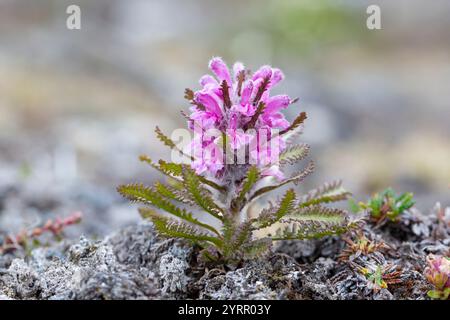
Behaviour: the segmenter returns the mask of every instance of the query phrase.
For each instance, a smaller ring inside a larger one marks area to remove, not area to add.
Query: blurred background
[[[419,208],[426,211],[437,201],[450,205],[450,0],[309,1],[259,0],[248,1],[140,0],[39,0],[0,0],[0,232],[15,232],[51,217],[66,216],[79,209],[84,215],[83,223],[72,234],[105,235],[113,229],[139,220],[136,210],[117,195],[114,188],[119,184],[133,181],[152,182],[158,175],[137,160],[138,155],[144,153],[155,159],[169,155],[165,147],[155,140],[153,129],[157,124],[167,133],[186,125],[178,110],[187,110],[188,105],[183,98],[184,87],[198,88],[197,79],[207,71],[207,63],[212,56],[221,56],[230,64],[239,59],[253,70],[264,63],[282,68],[287,78],[276,90],[300,98],[300,103],[285,111],[291,120],[301,109],[310,114],[302,140],[312,145],[311,158],[316,162],[317,172],[306,181],[304,189],[340,177],[359,200],[363,200],[372,193],[391,186],[402,192],[410,191],[416,194]],[[368,30],[366,26],[366,9],[372,3],[381,7],[382,30]],[[81,6],[81,30],[68,30],[66,9],[71,3]]]

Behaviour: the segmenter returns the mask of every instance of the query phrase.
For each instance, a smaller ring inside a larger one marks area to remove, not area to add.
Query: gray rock
[[[166,291],[173,291],[186,287],[189,277],[184,275],[184,270],[190,266],[186,260],[191,253],[192,249],[184,249],[182,245],[174,246],[174,240],[162,240],[156,237],[151,226],[146,222],[130,227],[102,241],[93,241],[81,237],[78,243],[72,245],[66,251],[56,255],[51,248],[40,248],[33,251],[30,257],[26,259],[15,259],[0,277],[0,294],[15,299],[151,299],[157,297]],[[168,263],[172,256],[172,264]],[[162,289],[158,283],[163,283]]]

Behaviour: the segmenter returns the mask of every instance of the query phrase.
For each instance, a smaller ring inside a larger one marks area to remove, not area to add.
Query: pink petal
[[[264,122],[269,126],[269,127],[274,128],[286,129],[290,125],[289,121],[286,120],[283,114],[279,113],[275,113],[266,115],[268,114],[263,115]]]
[[[237,104],[239,105],[233,105],[231,109],[231,111],[239,113],[247,117],[249,117],[253,116],[256,110],[256,109],[253,105],[249,104],[243,105]]]
[[[254,86],[253,81],[250,80],[246,82],[243,91],[242,89],[241,100],[240,102],[242,106],[248,104],[252,94]]]
[[[276,112],[289,106],[290,102],[290,100],[289,96],[285,95],[277,95],[271,97],[267,99],[265,111],[264,113],[266,114],[270,114]]]
[[[195,111],[197,112],[193,112],[190,116],[190,119],[196,123],[202,130],[210,129],[210,128],[214,127],[214,125],[219,119],[213,114],[209,112],[201,111]]]
[[[218,97],[214,94],[210,92],[200,91],[199,91],[195,93],[195,98],[194,96],[195,101],[205,106],[206,109],[216,115],[217,119],[222,117],[222,111],[220,107],[220,101]]]
[[[209,85],[214,86],[219,86],[219,85],[216,79],[215,79],[210,75],[205,75],[200,78],[199,82],[202,87],[205,87]]]
[[[275,68],[273,69],[272,70],[272,76],[270,82],[270,86],[272,87],[276,85],[284,79],[284,75],[280,69]]]
[[[232,85],[231,78],[231,77],[227,66],[223,60],[219,57],[215,57],[211,59],[209,63],[209,67],[217,77],[221,83],[223,80],[227,81],[228,85]]]
[[[264,65],[253,74],[252,80],[262,79],[269,78],[272,76],[272,69],[270,66],[266,65]]]

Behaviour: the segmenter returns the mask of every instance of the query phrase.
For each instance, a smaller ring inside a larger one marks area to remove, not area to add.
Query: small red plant
[[[349,261],[352,256],[355,258],[361,255],[367,256],[368,255],[375,252],[380,251],[387,250],[391,248],[383,241],[378,241],[367,238],[364,234],[358,233],[353,239],[349,237],[344,237],[343,239],[346,243],[346,247],[344,248],[339,256],[339,260],[344,262]]]
[[[74,212],[74,213],[65,218],[61,218],[57,217],[55,220],[50,219],[46,221],[43,225],[30,229],[25,229],[19,232],[18,234],[9,236],[6,237],[2,246],[0,246],[0,254],[18,249],[20,247],[25,248],[27,245],[29,240],[35,240],[40,236],[45,233],[49,233],[57,238],[61,237],[64,228],[69,226],[80,222],[82,218],[82,212]]]

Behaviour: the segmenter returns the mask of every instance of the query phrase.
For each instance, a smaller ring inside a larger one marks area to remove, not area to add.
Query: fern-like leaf
[[[174,141],[164,134],[158,126],[156,126],[155,131],[158,139],[171,149],[177,150],[180,154],[192,160],[193,162],[195,159],[195,158],[185,153],[177,147]]]
[[[181,221],[177,221],[173,219],[162,216],[151,210],[146,208],[140,208],[140,213],[143,218],[148,219],[153,222],[155,228],[160,235],[171,237],[187,239],[196,242],[202,242],[204,241],[212,243],[219,247],[223,246],[222,245],[222,241],[220,239],[213,236],[198,229],[193,226]]]
[[[182,190],[176,188],[172,186],[161,184],[163,183],[157,182],[156,182],[154,186],[155,190],[161,195],[166,198],[167,198],[189,205],[195,205],[195,202],[191,199],[189,198],[189,194],[186,193],[184,189]]]
[[[328,208],[320,206],[310,206],[305,208],[299,208],[294,212],[285,216],[284,218],[280,220],[281,226],[276,232],[273,238],[275,240],[290,240],[294,239],[301,240],[319,238],[332,235],[339,235],[359,225],[349,221],[348,217],[346,212],[340,209]]]
[[[292,164],[296,162],[300,161],[306,158],[309,153],[310,146],[307,144],[299,144],[286,149],[285,151],[280,154],[280,164]]]
[[[239,250],[241,246],[247,242],[251,237],[253,229],[252,226],[252,222],[251,220],[247,220],[247,221],[241,224],[237,229],[234,234],[234,236],[232,240],[232,250]]]
[[[255,191],[255,193],[250,197],[250,201],[262,195],[263,194],[276,189],[290,183],[298,184],[314,171],[314,163],[311,161],[304,169],[295,174],[291,177],[282,181],[281,183],[274,185],[263,187]]]
[[[352,194],[346,190],[342,186],[342,182],[338,180],[333,182],[324,184],[320,187],[316,189],[312,190],[301,199],[300,204],[301,207],[305,207],[318,204],[325,203],[335,202],[348,199]]]
[[[251,166],[247,172],[245,180],[244,179],[243,185],[238,197],[239,201],[244,199],[246,194],[251,191],[252,188],[258,180],[260,175],[258,170],[256,166]]]
[[[285,194],[277,207],[272,207],[268,209],[264,209],[260,215],[256,220],[256,224],[255,229],[261,229],[267,227],[275,223],[285,216],[291,213],[294,209],[296,199],[296,195],[293,189],[289,189]]]
[[[169,201],[165,199],[155,190],[149,187],[147,187],[141,184],[131,184],[127,185],[123,185],[118,187],[118,192],[123,196],[129,200],[135,202],[139,202],[150,205],[165,211],[175,216],[188,222],[199,226],[209,230],[217,234],[220,234],[216,229],[209,225],[201,222],[193,217],[192,213],[188,212],[184,209],[179,208]]]
[[[156,126],[155,131],[156,134],[158,139],[162,142],[167,146],[172,149],[176,147],[176,144],[168,137],[164,134],[158,126]]]
[[[183,168],[182,164],[167,162],[163,160],[159,160],[158,163],[160,170],[167,175],[172,175],[176,177],[178,177],[182,175],[182,168]]]
[[[330,208],[318,205],[306,207],[303,208],[301,207],[291,211],[286,217],[305,221],[329,222],[332,223],[341,223],[346,221],[348,215],[346,211],[340,209],[334,208]]]
[[[191,194],[191,198],[204,210],[209,213],[213,216],[220,220],[223,220],[224,210],[219,207],[214,201],[208,193],[201,185],[199,176],[189,167],[185,166],[183,169],[183,182],[187,190]]]
[[[176,178],[182,176],[183,169],[183,165],[181,164],[171,162],[167,162],[163,160],[159,160],[157,165],[146,155],[142,155],[138,158],[142,161],[145,162],[151,166],[165,175],[171,178]],[[226,192],[226,187],[219,185],[214,182],[207,179],[201,176],[198,176],[200,181],[205,184],[221,192]],[[176,180],[180,182],[177,178]]]
[[[232,217],[225,216],[223,220],[222,228],[223,246],[222,254],[226,257],[230,256],[232,254],[233,248],[232,244],[233,242],[234,230],[235,232],[236,227],[232,219]]]
[[[144,162],[148,164],[155,169],[159,171],[165,175],[170,177],[172,178],[176,177],[180,177],[182,172],[182,166],[181,164],[173,163],[169,163],[163,160],[159,160],[157,164],[152,161],[149,157],[145,155],[142,155],[139,157],[140,161]]]
[[[272,246],[272,239],[268,238],[263,238],[251,242],[247,244],[242,247],[242,251],[244,255],[244,258],[249,259],[253,259],[260,258],[268,254],[269,253]]]

